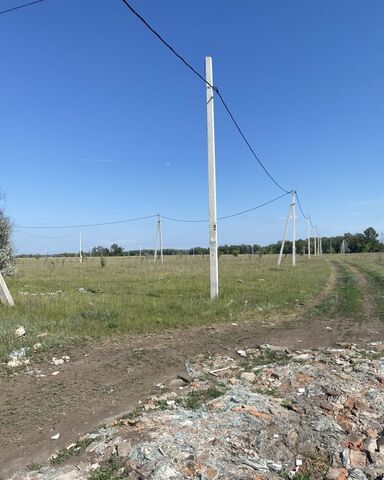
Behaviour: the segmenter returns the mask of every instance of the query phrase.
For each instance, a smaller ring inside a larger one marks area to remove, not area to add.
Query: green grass
[[[340,272],[339,273],[336,291],[339,296],[338,303],[338,313],[343,316],[350,317],[355,315],[361,311],[362,293],[358,285],[358,283],[353,273],[349,270],[347,266],[340,264],[339,267]]]
[[[70,346],[88,341],[130,333],[144,333],[216,322],[240,321],[248,319],[282,318],[298,311],[320,293],[330,273],[329,263],[323,258],[299,259],[296,269],[291,267],[288,258],[282,268],[276,268],[276,256],[264,256],[261,261],[257,256],[220,256],[220,298],[212,303],[209,299],[209,268],[208,257],[177,256],[165,258],[164,264],[155,263],[150,259],[136,257],[108,258],[105,266],[101,267],[99,258],[87,259],[80,265],[76,259],[19,259],[17,263],[18,273],[7,282],[16,304],[14,308],[0,306],[0,361],[4,361],[11,350],[41,342],[44,347],[39,355],[44,357]],[[15,339],[14,332],[18,325],[23,325],[27,331],[26,337]],[[43,337],[37,337],[43,333],[48,333]]]
[[[314,308],[312,314],[324,316],[339,316],[353,318],[357,316],[361,313],[362,299],[362,293],[357,280],[354,274],[348,267],[348,263],[344,257],[338,255],[337,262],[333,259],[337,256],[333,256],[332,262],[336,270],[337,277],[335,287],[326,298]]]
[[[357,268],[365,276],[368,281],[368,293],[374,298],[374,307],[375,313],[379,318],[384,319],[384,255],[381,253],[375,253],[371,254],[365,254],[350,256],[348,256],[347,261]]]
[[[103,464],[96,470],[91,473],[88,480],[117,480],[123,477],[118,472],[124,465],[121,459],[115,456],[111,456],[107,463]]]
[[[75,456],[78,456],[83,453],[88,446],[99,438],[84,438],[86,439],[79,440],[73,448],[69,449],[64,449],[60,450],[58,454],[50,460],[50,465],[58,465],[62,463]]]
[[[195,410],[207,402],[221,396],[225,393],[225,388],[210,387],[207,389],[195,390],[190,393],[184,398],[180,399],[179,403],[185,408],[189,410]]]

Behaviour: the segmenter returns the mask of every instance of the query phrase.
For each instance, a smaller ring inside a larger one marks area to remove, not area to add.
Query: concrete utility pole
[[[296,191],[292,191],[292,211],[293,231],[292,252],[292,266],[296,266]]]
[[[82,235],[80,231],[79,238],[79,262],[82,263],[82,258],[83,260],[82,253]]]
[[[154,258],[155,263],[157,259],[158,243],[160,247],[160,255],[161,263],[164,263],[163,250],[162,231],[160,214],[158,214],[157,229],[156,237],[156,241],[154,257]]]
[[[317,256],[317,236],[315,231],[314,238],[314,256]]]
[[[208,161],[208,179],[209,201],[209,238],[210,260],[210,296],[211,300],[217,299],[219,292],[218,265],[217,230],[216,186],[215,144],[214,119],[214,97],[213,82],[212,57],[205,57],[206,90],[207,120]]]
[[[1,273],[0,274],[0,300],[5,304],[10,306],[14,306],[14,301],[11,294]]]
[[[289,220],[290,220],[292,212],[292,204],[290,204],[289,207],[288,214],[286,220],[284,229],[284,233],[282,242],[279,254],[278,261],[277,265],[280,266],[281,264],[283,254],[285,243],[287,236]]]
[[[310,230],[310,218],[308,215],[307,220],[307,237],[308,251],[308,257],[310,260],[311,254],[311,247]]]

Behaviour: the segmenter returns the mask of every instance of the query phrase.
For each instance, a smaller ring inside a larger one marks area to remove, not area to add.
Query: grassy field
[[[17,305],[13,308],[0,306],[0,357],[3,362],[11,350],[39,342],[43,343],[46,350],[57,349],[86,341],[130,333],[141,333],[158,331],[163,329],[216,322],[238,322],[245,319],[282,318],[303,308],[320,293],[331,272],[330,263],[323,257],[312,258],[310,262],[305,258],[299,257],[297,266],[294,270],[287,259],[282,267],[276,268],[276,257],[272,256],[224,256],[220,257],[220,298],[212,303],[209,299],[209,266],[207,257],[178,256],[165,258],[164,264],[155,263],[150,259],[136,257],[106,258],[106,265],[102,268],[100,258],[87,259],[80,265],[76,259],[64,258],[46,259],[18,259],[18,274],[6,280]],[[14,331],[21,324],[27,329],[27,335],[20,339],[15,338]],[[43,338],[38,336],[47,333]]]

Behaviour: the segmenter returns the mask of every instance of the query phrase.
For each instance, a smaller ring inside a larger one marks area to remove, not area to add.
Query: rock
[[[244,372],[241,374],[241,378],[246,381],[250,383],[253,383],[255,381],[256,377],[255,373],[251,372]]]
[[[370,452],[369,455],[370,459],[372,463],[379,467],[384,467],[384,453],[378,452]]]
[[[364,450],[369,453],[373,453],[377,451],[378,450],[377,446],[377,442],[376,439],[368,437],[364,442]]]
[[[232,408],[232,411],[238,413],[246,413],[254,417],[261,418],[259,419],[266,420],[271,420],[273,416],[267,413],[258,411],[255,407],[250,406],[246,405],[240,405],[242,406]]]
[[[361,451],[351,450],[349,452],[350,466],[356,468],[361,467],[365,467],[367,464],[367,457],[365,453]]]
[[[33,348],[34,351],[40,350],[43,346],[41,343],[35,343],[32,348]]]
[[[348,475],[348,471],[346,469],[342,468],[330,468],[327,473],[325,479],[326,480],[346,480]]]
[[[348,479],[357,480],[368,480],[367,476],[360,470],[358,469],[352,469],[349,473]]]
[[[24,327],[23,326],[19,326],[15,331],[15,335],[17,338],[22,336],[26,335],[26,331]]]

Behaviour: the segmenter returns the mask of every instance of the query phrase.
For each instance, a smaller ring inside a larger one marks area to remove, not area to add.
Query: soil
[[[365,276],[352,270],[365,297],[363,308],[364,323],[338,317],[315,316],[308,310],[289,320],[271,319],[261,322],[249,322],[188,328],[181,331],[170,331],[159,334],[125,337],[113,342],[89,345],[85,348],[67,351],[71,361],[59,366],[43,364],[36,366],[45,377],[21,373],[0,379],[1,396],[0,401],[0,423],[1,427],[0,450],[0,475],[6,477],[30,464],[46,462],[53,453],[67,445],[109,418],[125,413],[136,406],[137,402],[159,391],[157,384],[181,374],[186,375],[185,362],[200,354],[212,353],[233,354],[240,349],[251,348],[264,343],[299,348],[325,347],[340,342],[367,342],[382,339],[384,332],[384,323],[374,316]],[[333,274],[317,303],[321,302],[330,291],[335,281],[335,274]],[[51,440],[51,436],[60,431],[60,440]],[[55,376],[51,375],[54,370],[61,372]]]

